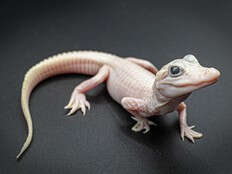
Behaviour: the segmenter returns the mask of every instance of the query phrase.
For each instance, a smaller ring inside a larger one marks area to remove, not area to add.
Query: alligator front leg
[[[180,103],[177,109],[177,110],[179,113],[179,119],[180,125],[181,137],[183,141],[185,136],[186,137],[192,141],[194,144],[194,138],[200,138],[204,135],[201,133],[199,133],[191,129],[195,127],[196,126],[188,126],[187,123],[186,116],[187,118],[186,109],[187,107],[185,103],[184,102]]]
[[[126,58],[126,59],[142,67],[155,74],[158,72],[158,69],[150,62],[146,60],[136,58],[130,57]]]
[[[121,101],[122,106],[129,112],[133,115],[132,119],[133,119],[138,122],[132,127],[132,129],[133,131],[138,132],[144,130],[143,132],[144,134],[148,132],[150,129],[150,125],[156,125],[156,124],[141,115],[146,111],[146,105],[144,100],[130,97],[124,97]]]

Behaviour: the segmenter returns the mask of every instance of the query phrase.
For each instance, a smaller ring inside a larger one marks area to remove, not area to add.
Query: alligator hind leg
[[[91,78],[85,81],[80,84],[74,89],[69,102],[64,108],[66,109],[70,109],[70,112],[66,115],[71,115],[77,111],[79,108],[83,113],[84,116],[86,112],[86,106],[89,110],[90,109],[90,105],[88,101],[86,99],[85,93],[90,90],[94,88],[107,79],[109,75],[109,68],[106,66],[102,66],[104,67],[100,68],[97,74]]]

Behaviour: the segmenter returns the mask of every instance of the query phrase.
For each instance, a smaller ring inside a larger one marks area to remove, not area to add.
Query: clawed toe
[[[90,109],[90,104],[86,99],[85,104],[85,105],[88,109],[89,111]]]
[[[183,141],[185,136],[186,137],[192,142],[195,143],[194,138],[200,138],[204,135],[201,133],[197,132],[191,129],[195,127],[196,126],[189,126],[191,127],[187,126],[183,126],[185,127],[181,128],[181,137]]]
[[[89,110],[90,109],[90,105],[88,101],[86,99],[85,95],[81,93],[75,92],[74,92],[71,97],[70,101],[69,101],[68,105],[67,105],[63,108],[67,109],[71,109],[70,110],[67,115],[69,116],[76,112],[78,109],[82,109],[81,110],[84,116],[86,113],[86,106]]]
[[[143,134],[145,134],[150,131],[150,126],[149,125],[145,125],[144,127],[145,131],[144,129]]]
[[[142,124],[140,123],[136,123],[132,128],[133,131],[138,132],[142,130],[143,128]]]
[[[145,118],[141,118],[131,117],[133,119],[138,122],[132,127],[132,131],[139,132],[143,130],[144,130],[143,132],[144,134],[148,132],[149,132],[150,128],[150,125],[156,125],[154,122],[150,121],[149,120]]]
[[[68,109],[71,109],[67,115],[71,115],[79,109],[78,103],[74,103],[76,104],[70,106]]]

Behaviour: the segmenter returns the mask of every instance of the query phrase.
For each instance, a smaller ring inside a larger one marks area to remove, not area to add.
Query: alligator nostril
[[[210,68],[210,73],[216,77],[218,78],[220,76],[220,72],[216,69],[214,68]]]

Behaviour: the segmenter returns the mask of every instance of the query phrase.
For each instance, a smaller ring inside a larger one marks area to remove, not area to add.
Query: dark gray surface
[[[0,174],[7,174],[18,173],[22,174],[53,173],[92,173],[96,174],[109,173],[140,173],[147,174],[172,173],[176,174],[199,173],[232,173],[231,157],[232,153],[232,110],[231,106],[232,94],[231,70],[232,40],[232,3],[228,1],[181,2],[167,1],[154,2],[126,1],[115,1],[49,2],[43,2],[35,3],[23,1],[17,2],[9,1],[0,5],[0,51],[1,55],[0,72],[1,83],[0,87],[1,95],[0,99],[1,109],[0,134]],[[188,108],[188,121],[190,125],[196,125],[196,130],[204,133],[204,138],[196,141],[195,145],[186,140],[182,142],[180,138],[177,114],[172,113],[165,117],[153,118],[159,124],[146,135],[139,133],[133,133],[130,129],[134,122],[130,119],[130,115],[111,99],[106,90],[104,84],[88,93],[87,97],[93,108],[83,117],[80,112],[67,119],[63,107],[67,102],[75,85],[88,78],[87,76],[75,75],[65,75],[46,80],[37,87],[32,96],[30,106],[34,124],[34,137],[33,142],[21,161],[17,162],[15,158],[26,138],[26,129],[20,106],[20,92],[24,74],[30,67],[48,56],[65,51],[82,49],[100,50],[123,56],[134,56],[148,59],[159,68],[173,59],[181,57],[189,53],[195,54],[201,64],[216,67],[222,72],[222,77],[216,85],[197,91],[187,100]]]

